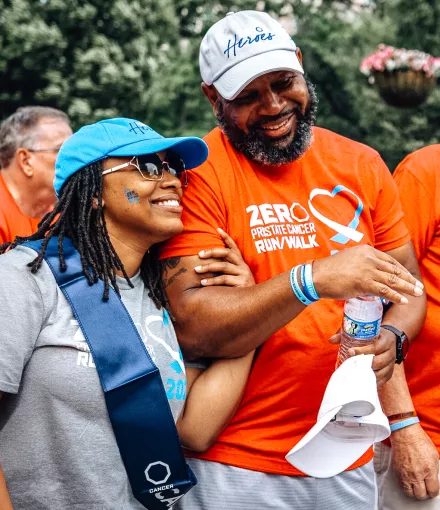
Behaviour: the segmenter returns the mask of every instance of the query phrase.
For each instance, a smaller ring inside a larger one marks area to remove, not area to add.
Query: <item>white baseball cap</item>
[[[318,478],[325,478],[334,476],[344,471],[360,458],[373,444],[389,437],[390,431],[388,420],[382,411],[377,392],[376,378],[371,367],[374,355],[357,355],[346,360],[332,375],[328,384],[319,410],[317,423],[311,429],[295,446],[286,456],[287,461],[305,474]]]
[[[258,77],[269,72],[283,70],[292,70],[304,73],[303,69],[296,54],[296,45],[282,25],[265,12],[250,11],[230,12],[224,18],[216,23],[208,30],[201,43],[199,60],[202,79],[208,85],[214,85],[218,92],[226,99],[230,100],[234,98],[252,81]]]

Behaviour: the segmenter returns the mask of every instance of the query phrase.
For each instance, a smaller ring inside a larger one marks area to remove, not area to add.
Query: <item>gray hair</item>
[[[40,120],[45,119],[58,119],[63,121],[70,125],[68,116],[63,112],[55,108],[38,106],[29,106],[19,108],[16,112],[3,121],[0,127],[0,168],[5,168],[9,166],[18,148],[22,147],[30,149],[38,149],[37,145],[39,141],[39,132],[36,128]]]

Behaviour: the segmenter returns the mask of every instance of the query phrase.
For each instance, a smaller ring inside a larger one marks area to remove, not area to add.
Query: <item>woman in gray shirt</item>
[[[180,199],[187,180],[186,170],[202,163],[208,154],[204,142],[196,138],[165,139],[145,125],[132,119],[111,119],[82,128],[64,143],[58,155],[54,184],[59,200],[53,211],[43,218],[36,233],[29,238],[21,238],[0,247],[0,273],[0,389],[0,461],[4,474],[0,476],[0,508],[21,510],[127,510],[144,508],[133,496],[112,429],[92,355],[69,305],[44,259],[45,242],[40,254],[21,244],[28,239],[59,239],[59,258],[61,267],[65,264],[61,242],[63,237],[69,237],[80,254],[84,274],[91,286],[99,279],[105,282],[104,300],[111,286],[120,296],[138,330],[153,361],[159,369],[173,415],[185,446],[198,450],[208,447],[229,420],[241,396],[252,363],[252,354],[242,358],[215,362],[197,379],[202,370],[195,368],[188,370],[192,395],[183,414],[188,388],[183,360],[169,315],[156,244],[182,231]],[[235,275],[237,285],[252,285],[253,278],[232,241],[226,234],[220,233],[227,245],[219,255],[228,262],[221,269]]]

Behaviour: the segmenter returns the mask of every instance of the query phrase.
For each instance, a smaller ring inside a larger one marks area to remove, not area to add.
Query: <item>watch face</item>
[[[409,348],[409,343],[408,339],[405,334],[405,336],[402,340],[401,338],[400,340],[402,344],[402,359],[405,360],[407,356]]]

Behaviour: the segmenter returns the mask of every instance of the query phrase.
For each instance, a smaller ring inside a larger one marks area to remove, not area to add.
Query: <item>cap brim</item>
[[[284,70],[289,71],[297,71],[304,74],[304,72],[295,51],[278,49],[256,55],[240,62],[224,73],[219,79],[214,81],[213,84],[222,97],[228,100],[234,99],[248,84],[261,75],[271,72]]]
[[[195,137],[178,137],[174,138],[157,138],[140,140],[136,142],[119,148],[107,154],[107,156],[138,156],[158,152],[172,148],[180,155],[185,165],[186,169],[191,169],[201,165],[207,159],[208,153],[208,147],[204,141]]]
[[[295,467],[307,475],[319,478],[326,478],[334,476],[344,471],[357,461],[375,442],[380,441],[389,436],[389,431],[385,423],[374,423],[373,415],[365,417],[361,426],[346,426],[330,421],[341,408],[330,411],[318,421],[315,425],[295,446],[286,456],[286,460]]]

